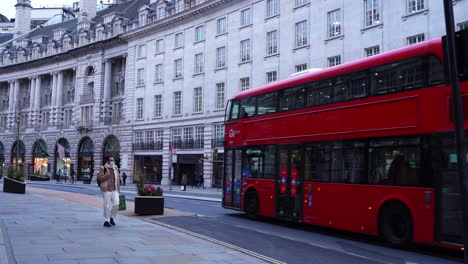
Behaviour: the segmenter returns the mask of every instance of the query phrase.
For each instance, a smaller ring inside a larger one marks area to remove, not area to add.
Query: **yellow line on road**
[[[287,263],[268,257],[257,253],[250,250],[239,247],[207,236],[203,235],[175,226],[161,222],[151,219],[147,218],[149,219],[145,219],[146,221],[159,225],[190,235],[195,237],[215,243],[235,250],[246,254],[265,261],[275,264],[287,264]]]

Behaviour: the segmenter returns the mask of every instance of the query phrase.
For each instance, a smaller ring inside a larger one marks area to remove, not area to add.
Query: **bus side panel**
[[[242,193],[244,204],[245,202],[245,196],[246,192],[249,188],[253,188],[257,193],[259,201],[259,210],[258,214],[264,216],[271,217],[275,216],[275,180],[257,179],[242,179],[246,183]],[[245,209],[245,203],[243,207]]]
[[[328,109],[317,109],[275,118],[252,120],[244,123],[244,131],[248,131],[248,135],[244,135],[244,140],[247,144],[268,143],[264,140],[274,138],[280,140],[302,141],[312,137],[328,137],[331,135],[352,135],[358,133],[364,133],[364,135],[375,135],[377,131],[394,135],[394,130],[403,129],[416,129],[420,124],[418,113],[418,107],[420,98],[418,94],[411,95],[410,94],[406,97],[392,95],[375,102],[367,102],[364,100],[359,103],[355,103],[333,107]],[[267,129],[273,127],[276,129]]]
[[[340,229],[353,232],[378,235],[378,217],[381,206],[387,201],[392,199],[401,201],[408,206],[413,218],[414,224],[414,241],[420,243],[429,244],[433,242],[434,236],[433,228],[434,224],[434,197],[433,190],[425,188],[397,187],[391,186],[374,186],[342,184],[306,182],[304,188],[304,222],[306,223]],[[430,192],[431,198],[426,202],[426,192]],[[307,187],[311,184],[312,188]]]
[[[331,227],[359,233],[375,234],[373,219],[375,218],[375,211],[368,209],[375,199],[375,195],[364,190],[356,185],[335,184],[312,182],[306,182],[304,188],[304,222],[316,225]],[[309,185],[313,186],[310,189]]]

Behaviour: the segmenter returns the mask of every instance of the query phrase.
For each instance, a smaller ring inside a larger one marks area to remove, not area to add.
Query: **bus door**
[[[242,159],[242,150],[227,150],[225,157],[225,177],[224,175],[223,202],[224,206],[240,209],[241,207],[241,191]]]
[[[301,221],[302,217],[302,195],[303,173],[303,151],[301,145],[292,145],[290,146],[280,146],[279,169],[279,173],[277,174],[276,185],[276,217],[293,221]]]
[[[460,181],[457,172],[457,157],[455,143],[453,134],[443,134],[438,137],[437,144],[432,144],[432,163],[436,177],[436,197],[439,197],[436,200],[436,239],[440,242],[452,244],[463,244],[463,203],[460,191]],[[465,137],[465,147],[468,141]]]

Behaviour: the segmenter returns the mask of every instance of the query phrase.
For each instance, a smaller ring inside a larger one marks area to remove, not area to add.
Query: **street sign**
[[[177,155],[172,155],[172,163],[177,163]]]

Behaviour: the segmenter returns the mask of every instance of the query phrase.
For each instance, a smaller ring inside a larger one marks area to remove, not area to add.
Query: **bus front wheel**
[[[403,246],[408,244],[411,242],[413,235],[413,223],[412,218],[410,212],[407,207],[399,203],[390,203],[382,209],[379,219],[379,228],[380,234],[385,241],[396,246]]]
[[[249,218],[254,219],[257,217],[259,205],[257,193],[255,191],[251,190],[249,191],[248,191],[244,202],[245,210],[246,213]]]

